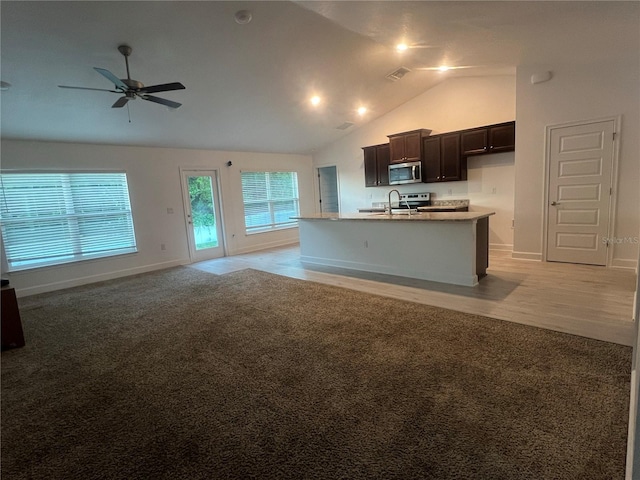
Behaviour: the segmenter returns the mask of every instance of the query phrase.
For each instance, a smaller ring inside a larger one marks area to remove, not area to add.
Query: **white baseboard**
[[[16,297],[24,297],[37,294],[44,293],[77,286],[139,274],[189,264],[189,259],[176,260],[116,271],[82,277],[24,288],[16,289]]]
[[[300,239],[296,238],[295,239],[291,239],[276,241],[262,243],[258,245],[251,246],[245,247],[229,252],[229,256],[246,254],[260,251],[264,250],[298,244]]]
[[[638,262],[637,260],[623,259],[612,259],[611,265],[611,269],[612,268],[631,269],[635,271],[636,267],[637,269]]]
[[[542,254],[540,253],[524,252],[519,252],[513,251],[512,254],[512,258],[517,259],[529,260],[538,261],[542,261]]]
[[[509,244],[503,244],[491,243],[489,244],[489,248],[490,250],[503,251],[512,251],[513,249],[513,245]]]

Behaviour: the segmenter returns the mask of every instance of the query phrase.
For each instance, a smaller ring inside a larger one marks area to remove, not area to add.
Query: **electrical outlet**
[[[492,189],[492,194],[496,194],[497,193],[497,189],[498,188],[494,187]]]
[[[448,195],[452,195],[452,189],[448,189]]]
[[[168,209],[167,207],[167,214],[172,214],[174,213],[174,209],[169,207]]]
[[[161,244],[160,247],[162,251],[165,251],[166,250],[166,246],[165,244]]]

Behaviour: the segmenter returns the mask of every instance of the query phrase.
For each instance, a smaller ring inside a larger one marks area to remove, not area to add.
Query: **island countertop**
[[[375,221],[401,221],[422,222],[426,221],[453,222],[471,222],[488,217],[495,214],[495,212],[418,212],[410,215],[406,214],[370,213],[319,213],[307,215],[302,215],[290,218],[302,220],[329,220],[333,221],[350,220]]]

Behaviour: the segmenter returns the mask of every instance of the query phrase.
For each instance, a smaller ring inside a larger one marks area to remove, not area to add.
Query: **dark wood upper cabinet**
[[[459,132],[431,136],[423,139],[423,152],[424,156],[423,167],[423,182],[429,183],[438,182],[459,181],[467,179],[466,158],[462,157],[460,145],[461,137]]]
[[[423,166],[423,182],[430,183],[439,181],[440,173],[441,169],[440,165],[441,151],[441,140],[439,135],[434,135],[423,139],[423,151],[424,155]]]
[[[441,136],[441,181],[458,181],[467,179],[467,172],[466,165],[462,164],[467,162],[461,157],[461,140],[459,132],[450,134],[445,134]]]
[[[498,152],[501,151],[515,151],[515,122],[509,122],[504,124],[492,126],[489,129],[488,138],[489,136],[489,147],[490,151]]]
[[[511,151],[515,150],[515,121],[492,125],[461,131],[462,150],[462,155],[465,156]]]
[[[390,135],[388,136],[390,149],[390,163],[402,163],[422,160],[422,139],[430,134],[432,130],[426,129],[419,129],[411,131]]]
[[[380,144],[371,146],[363,147],[364,158],[365,184],[366,187],[389,185],[388,164],[389,166],[389,144]]]

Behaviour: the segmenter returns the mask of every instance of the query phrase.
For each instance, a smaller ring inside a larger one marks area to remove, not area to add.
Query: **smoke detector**
[[[384,77],[392,81],[396,81],[399,80],[412,70],[405,67],[399,67],[399,68]]]
[[[234,14],[235,22],[242,25],[247,24],[252,20],[252,15],[250,11],[248,10],[239,10]]]

